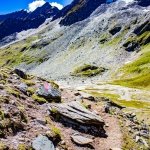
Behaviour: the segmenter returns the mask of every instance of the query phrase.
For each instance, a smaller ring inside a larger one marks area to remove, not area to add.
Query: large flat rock
[[[74,101],[72,102],[60,104],[50,104],[49,109],[52,114],[55,110],[55,114],[56,112],[62,116],[74,121],[87,125],[92,125],[94,126],[101,125],[103,126],[105,124],[102,118],[99,116],[83,107],[81,103],[76,101]]]

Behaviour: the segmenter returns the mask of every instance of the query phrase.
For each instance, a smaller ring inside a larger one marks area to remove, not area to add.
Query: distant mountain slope
[[[139,56],[141,52],[145,53],[146,50],[142,50],[150,43],[149,28],[150,13],[150,9],[145,7],[145,8],[139,6],[138,7],[136,3],[132,5],[127,5],[123,2],[118,1],[110,4],[101,5],[87,18],[79,22],[75,23],[70,26],[59,26],[60,19],[53,21],[49,21],[49,22],[42,31],[35,30],[33,35],[23,40],[11,45],[4,48],[0,50],[0,55],[2,58],[0,61],[0,66],[10,65],[13,66],[18,66],[27,70],[31,73],[45,77],[60,80],[64,79],[73,78],[72,73],[76,68],[84,66],[85,64],[98,67],[91,72],[98,71],[99,68],[105,68],[103,73],[100,77],[99,75],[94,77],[96,80],[97,76],[100,80],[107,80],[112,77],[113,74],[128,61],[132,61]]]
[[[57,15],[53,17],[53,20],[57,19],[61,17],[62,17],[62,21],[61,19],[60,24],[65,26],[70,25],[79,21],[81,21],[89,17],[93,11],[97,8],[102,4],[111,3],[116,1],[118,0],[73,0],[73,2],[69,5],[63,8]],[[143,6],[145,7],[150,5],[150,0],[136,0],[134,1],[138,3],[138,5]],[[121,1],[125,1],[127,0],[123,0]]]
[[[0,23],[1,21],[0,28],[0,39],[4,38],[4,37],[14,33],[16,32],[20,32],[20,31],[39,27],[47,18],[52,17],[58,13],[58,8],[54,7],[52,7],[49,3],[45,3],[43,6],[38,8],[34,11],[29,13],[23,10],[9,14],[4,15],[0,15]]]
[[[9,18],[21,19],[25,18],[28,14],[27,11],[23,10],[15,12],[9,14],[1,15],[0,16],[0,22],[3,21],[4,21]]]
[[[67,6],[63,9],[53,18],[54,20],[61,17],[65,17],[61,20],[60,24],[63,25],[70,25],[76,22],[81,21],[85,19],[90,16],[90,15],[95,9],[101,5],[101,4],[106,3],[107,0],[74,0],[71,4]]]

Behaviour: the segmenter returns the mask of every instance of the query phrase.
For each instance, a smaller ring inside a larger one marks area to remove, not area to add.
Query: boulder
[[[110,150],[123,150],[120,148],[110,148]]]
[[[24,71],[20,69],[15,68],[17,69],[14,70],[14,74],[15,73],[20,77],[24,79],[27,79],[27,75],[26,75],[25,71]]]
[[[53,110],[62,116],[72,120],[76,122],[88,125],[92,125],[96,126],[99,125],[97,126],[102,125],[103,127],[105,123],[104,123],[103,119],[99,116],[83,107],[81,103],[76,101],[74,101],[72,102],[60,104],[50,104],[49,108],[50,112],[53,112]]]
[[[46,136],[40,135],[38,137],[33,140],[32,145],[32,146],[34,150],[55,150],[54,146],[52,142],[52,141],[49,140]]]
[[[96,99],[92,96],[91,95],[86,93],[82,93],[82,98],[85,99],[89,100],[90,101],[95,101],[96,103]]]
[[[37,91],[36,94],[41,97],[45,98],[47,101],[51,101],[54,100],[56,102],[60,102],[61,100],[61,93],[59,89],[55,88],[50,84],[49,83],[45,83],[45,84],[40,86]]]
[[[119,32],[120,32],[121,28],[120,26],[116,26],[112,28],[109,32],[110,33],[113,35],[114,35]]]
[[[84,98],[91,101],[95,101],[95,98],[93,96],[89,96],[89,97]]]
[[[21,83],[18,87],[18,89],[22,92],[26,94],[27,92],[28,87],[25,83]]]
[[[75,96],[79,96],[82,95],[78,92],[74,93]]]
[[[72,141],[76,143],[76,144],[83,145],[83,146],[89,144],[90,144],[94,141],[91,139],[86,137],[76,134],[72,136],[71,137]]]

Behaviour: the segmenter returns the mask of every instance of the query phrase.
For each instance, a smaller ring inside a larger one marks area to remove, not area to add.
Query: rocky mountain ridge
[[[48,2],[43,5],[43,6],[38,8],[34,11],[32,12],[28,12],[24,10],[23,10],[9,14],[4,15],[0,15],[0,41],[3,38],[16,32],[21,32],[19,31],[27,30],[33,28],[38,28],[41,24],[45,22],[46,19],[54,16],[59,12],[58,8],[54,7],[52,7]]]

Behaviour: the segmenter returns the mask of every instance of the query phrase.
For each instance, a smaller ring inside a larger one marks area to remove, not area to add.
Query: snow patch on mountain
[[[56,7],[60,10],[63,9],[63,5],[60,4],[56,2],[51,2],[50,5],[54,7]]]

